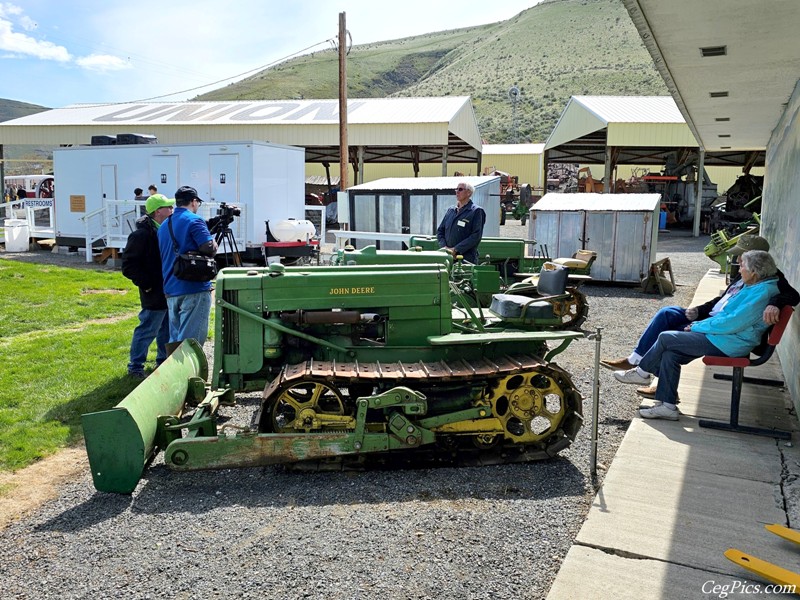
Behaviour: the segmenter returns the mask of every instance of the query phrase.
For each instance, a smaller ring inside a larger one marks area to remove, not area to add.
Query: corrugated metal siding
[[[763,196],[762,234],[771,243],[771,251],[778,265],[791,285],[796,289],[800,289],[800,262],[797,257],[800,246],[800,204],[797,193],[800,188],[800,113],[800,82],[796,87],[784,114],[772,134],[767,150],[766,158],[768,167]],[[795,314],[777,348],[796,409],[800,409],[800,323],[800,318]]]
[[[551,211],[589,210],[598,211],[604,210],[609,211],[651,211],[659,204],[660,194],[587,194],[577,193],[573,194],[555,193],[548,193],[533,206],[534,211],[546,210]]]
[[[686,123],[612,123],[608,125],[607,146],[658,147],[697,147],[698,144]]]
[[[475,148],[480,149],[482,145],[481,136],[477,124],[477,120],[470,99],[465,98],[462,107],[452,116],[444,122],[449,122],[449,129],[457,136]]]
[[[568,101],[567,105],[545,144],[545,150],[579,138],[591,133],[605,128],[607,123],[577,103],[574,96]]]
[[[671,96],[573,96],[575,102],[604,122],[611,123],[686,123],[674,100]]]
[[[577,250],[582,248],[597,251],[597,258],[592,267],[592,276],[595,280],[638,283],[644,275],[655,258],[657,239],[657,215],[659,194],[602,195],[598,194],[548,194],[533,208],[529,230],[530,236],[540,244],[546,244],[550,255],[562,257],[570,256]],[[630,206],[623,201],[630,197],[634,202]]]
[[[611,124],[651,124],[656,125],[683,124],[688,132],[688,128],[672,97],[598,96],[572,96],[569,101],[545,145],[546,149],[555,147],[567,142],[580,138],[590,133],[608,128],[611,136]],[[608,145],[650,146],[655,144],[647,143],[627,143],[609,139]],[[689,132],[689,143],[683,141],[675,146],[698,146]],[[657,134],[660,136],[676,134]]]
[[[483,144],[483,151],[484,155],[490,154],[493,155],[541,155],[544,151],[544,144]]]
[[[513,176],[517,176],[520,184],[526,183],[530,184],[533,188],[543,188],[541,181],[542,177],[542,154],[493,154],[485,150],[490,146],[484,146],[484,152],[482,160],[483,169],[499,170],[508,173]]]
[[[88,144],[92,135],[138,132],[156,135],[161,143],[246,140],[267,140],[271,142],[299,146],[338,145],[338,100],[316,100],[312,101],[291,101],[133,104],[117,105],[79,106],[50,110],[0,124],[0,143],[34,145]],[[349,141],[351,145],[447,145],[450,130],[476,149],[481,149],[480,134],[469,97],[448,98],[417,98],[353,99],[348,104]]]
[[[601,281],[612,281],[614,277],[614,261],[616,234],[617,214],[610,212],[589,213],[586,218],[585,249],[597,252],[597,257],[591,268],[592,277]]]
[[[348,190],[360,191],[365,190],[454,190],[459,181],[469,183],[476,188],[486,186],[499,181],[499,176],[474,177],[439,177],[411,178],[386,178],[350,187]]]

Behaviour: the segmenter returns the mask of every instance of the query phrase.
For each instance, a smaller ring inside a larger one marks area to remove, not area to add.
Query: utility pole
[[[510,98],[512,105],[512,143],[517,144],[518,140],[517,132],[518,128],[517,117],[517,104],[520,94],[519,88],[514,84],[508,91],[509,100]]]
[[[339,33],[338,37],[339,61],[339,118],[340,140],[340,191],[344,191],[348,186],[349,152],[348,141],[347,102],[346,50],[347,46],[346,41],[346,13],[342,11],[339,15]]]

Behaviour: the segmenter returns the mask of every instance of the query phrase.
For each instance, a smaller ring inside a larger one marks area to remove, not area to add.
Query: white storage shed
[[[338,212],[339,222],[348,225],[351,232],[377,232],[391,234],[401,234],[406,238],[412,235],[436,235],[436,231],[447,210],[456,203],[455,188],[459,182],[466,182],[474,186],[473,202],[486,211],[486,220],[483,235],[495,237],[499,235],[500,205],[500,176],[461,176],[456,177],[386,178],[351,187],[344,193],[340,193]],[[404,242],[361,236],[362,242],[357,243],[358,248],[377,241],[381,249],[402,249]]]
[[[630,283],[639,283],[647,275],[650,266],[656,259],[659,226],[660,194],[597,194],[593,193],[573,194],[549,193],[536,203],[530,210],[529,235],[537,244],[545,247],[551,257],[570,257],[579,249],[594,250],[598,255],[592,266],[591,275],[594,280]]]

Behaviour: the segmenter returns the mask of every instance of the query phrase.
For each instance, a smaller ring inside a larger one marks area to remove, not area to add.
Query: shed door
[[[648,212],[618,212],[617,217],[617,238],[614,251],[615,257],[615,268],[614,281],[638,283],[644,278],[649,268],[650,254],[650,222],[653,216]],[[594,264],[591,269],[594,273]]]
[[[616,242],[616,213],[610,212],[586,212],[586,219],[585,242],[584,249],[591,250],[597,252],[597,257],[591,268],[591,276],[597,280],[606,281],[614,281],[615,252]]]
[[[556,247],[549,246],[550,258],[566,257],[570,257],[578,250],[584,248],[584,231],[585,211],[579,211],[571,212],[563,211],[560,214],[560,222],[559,229],[560,235]]]

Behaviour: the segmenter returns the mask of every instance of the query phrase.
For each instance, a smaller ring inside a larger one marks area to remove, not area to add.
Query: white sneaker
[[[649,419],[662,419],[674,421],[678,421],[679,411],[675,408],[671,408],[663,404],[661,404],[651,408],[641,409],[639,410],[639,414],[642,418]]]
[[[652,405],[642,404],[639,407],[640,411],[642,409],[648,409],[663,405],[662,404],[662,401],[658,401],[656,399]]]
[[[646,378],[639,374],[637,367],[624,371],[615,371],[613,375],[617,381],[628,384],[647,385],[651,383],[653,376],[649,373]]]

